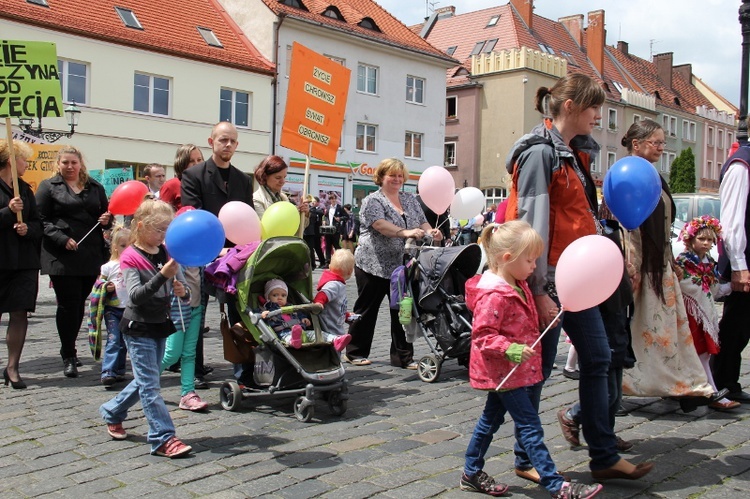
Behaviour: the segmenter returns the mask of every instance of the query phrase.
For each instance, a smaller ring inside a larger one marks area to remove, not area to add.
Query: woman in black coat
[[[40,183],[36,198],[44,228],[44,236],[42,244],[41,263],[42,274],[49,274],[57,299],[56,323],[61,344],[60,353],[63,359],[65,377],[77,377],[79,363],[76,353],[76,341],[84,314],[86,300],[100,271],[100,267],[108,258],[102,230],[110,226],[111,216],[107,211],[108,205],[107,197],[103,186],[89,177],[80,150],[71,146],[67,146],[59,151],[57,158],[57,175]],[[83,238],[97,223],[101,224],[84,239]]]
[[[15,389],[27,388],[19,373],[19,363],[25,340],[28,322],[27,313],[34,311],[38,292],[38,277],[40,265],[40,244],[42,236],[42,226],[37,210],[34,194],[29,185],[20,178],[18,180],[18,196],[14,195],[9,145],[7,141],[0,139],[0,315],[8,313],[9,317],[6,341],[8,352],[7,366],[3,372],[5,386],[10,385]],[[28,145],[19,141],[13,141],[18,177],[22,176],[27,166],[27,159],[34,153]],[[22,214],[22,222],[18,221],[17,213]]]

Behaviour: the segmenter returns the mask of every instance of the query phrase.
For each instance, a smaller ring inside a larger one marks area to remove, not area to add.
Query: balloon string
[[[80,245],[82,241],[86,239],[100,224],[100,222],[96,222],[98,223],[94,226],[75,244]]]
[[[551,321],[546,328],[531,346],[532,349],[536,347],[541,340],[551,329],[556,323],[563,313],[563,307],[561,306],[559,311],[555,318]],[[518,368],[521,364],[520,362],[510,371],[500,383],[495,390],[497,391],[501,390],[502,387]]]

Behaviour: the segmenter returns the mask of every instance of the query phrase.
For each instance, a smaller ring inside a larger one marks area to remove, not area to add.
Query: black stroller
[[[425,382],[434,382],[439,378],[443,361],[447,358],[455,358],[461,366],[468,366],[471,342],[472,316],[465,303],[464,292],[466,280],[475,275],[481,263],[482,255],[481,248],[476,244],[438,248],[423,248],[411,261],[406,274],[414,300],[414,308],[413,315],[416,319],[411,326],[407,326],[407,336],[410,332],[408,328],[414,328],[426,341],[432,353],[419,358],[417,371],[420,379]]]

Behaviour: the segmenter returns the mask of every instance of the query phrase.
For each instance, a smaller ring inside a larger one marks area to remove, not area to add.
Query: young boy
[[[345,322],[352,322],[359,317],[347,312],[346,282],[353,274],[355,261],[354,256],[349,249],[340,249],[335,251],[331,258],[329,268],[323,272],[316,288],[318,292],[313,301],[324,307],[319,317],[323,330],[329,333],[340,336],[349,335],[345,334],[344,327]]]

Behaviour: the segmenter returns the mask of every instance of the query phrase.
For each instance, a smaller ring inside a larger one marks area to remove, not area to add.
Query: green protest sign
[[[107,196],[110,197],[116,188],[121,184],[127,181],[133,180],[133,174],[132,167],[126,167],[122,168],[111,168],[103,170],[91,170],[88,172],[90,177],[93,178],[103,185]]]
[[[62,117],[62,98],[57,63],[56,47],[54,43],[25,41],[0,40],[0,118],[21,118]]]

